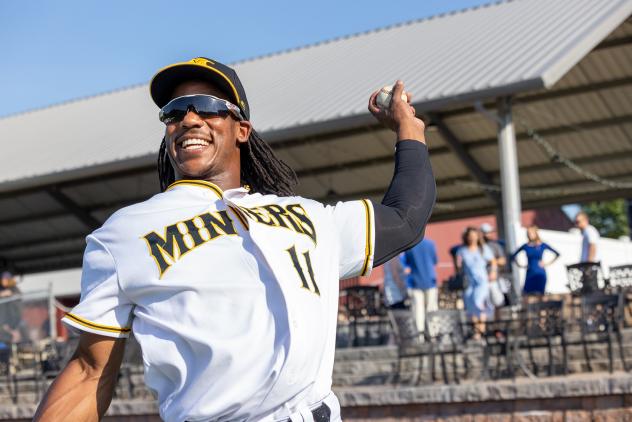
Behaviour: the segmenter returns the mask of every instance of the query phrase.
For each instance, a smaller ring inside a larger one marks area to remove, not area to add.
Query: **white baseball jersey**
[[[251,194],[242,188],[222,191],[212,183],[201,181],[177,181],[164,192],[145,202],[119,210],[99,229],[88,236],[83,266],[81,302],[63,319],[66,323],[81,330],[112,337],[127,337],[131,329],[141,346],[147,386],[157,393],[161,417],[167,421],[248,420],[277,420],[300,414],[310,419],[309,410],[325,400],[332,410],[332,420],[339,420],[339,405],[331,390],[337,316],[339,279],[368,274],[372,268],[374,235],[373,207],[369,200],[344,202],[330,207],[306,198]]]

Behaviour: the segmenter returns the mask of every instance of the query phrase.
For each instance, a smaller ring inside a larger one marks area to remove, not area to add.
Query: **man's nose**
[[[191,108],[189,108],[189,109],[182,120],[182,125],[188,127],[198,127],[202,125],[203,123],[203,119],[196,113],[195,109]]]

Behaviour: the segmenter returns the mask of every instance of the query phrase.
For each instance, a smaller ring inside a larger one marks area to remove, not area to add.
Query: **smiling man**
[[[98,420],[109,407],[123,354],[125,338],[132,332],[142,348],[146,384],[157,396],[161,417],[167,421],[340,421],[340,405],[331,390],[337,316],[339,279],[368,274],[372,267],[383,263],[420,240],[435,200],[435,185],[425,144],[424,125],[410,104],[401,100],[404,85],[398,80],[388,110],[376,107],[377,90],[369,99],[369,110],[379,121],[396,132],[395,175],[380,205],[367,200],[343,202],[330,206],[294,195],[295,175],[257,134],[249,121],[250,111],[243,86],[233,69],[211,59],[198,58],[161,69],[151,81],[151,94],[166,130],[157,161],[162,192],[142,203],[117,211],[103,226],[87,237],[80,304],[64,317],[64,322],[81,331],[78,349],[40,404],[35,421]]]

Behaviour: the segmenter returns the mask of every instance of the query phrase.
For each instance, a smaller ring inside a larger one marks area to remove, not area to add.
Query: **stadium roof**
[[[297,170],[301,181],[299,194],[327,201],[364,196],[379,198],[392,174],[392,134],[376,126],[365,106],[371,91],[398,78],[404,80],[417,110],[432,123],[427,135],[439,191],[439,203],[432,218],[443,219],[485,213],[497,209],[498,159],[495,121],[496,97],[511,96],[518,140],[518,153],[524,208],[632,194],[627,184],[595,183],[595,176],[620,182],[632,180],[632,0],[513,0],[393,26],[234,64],[247,89],[255,127],[272,143],[278,154]],[[156,193],[155,158],[162,130],[146,84],[0,119],[0,132],[4,138],[0,180],[0,256],[20,271],[35,271],[79,265],[84,235],[102,223],[113,210]],[[551,157],[569,157],[578,168],[572,170]],[[533,128],[553,150],[549,150],[526,132]]]

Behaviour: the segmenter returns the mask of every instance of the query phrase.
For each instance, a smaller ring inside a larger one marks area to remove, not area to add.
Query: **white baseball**
[[[387,109],[390,107],[390,103],[392,98],[392,90],[394,86],[391,85],[382,87],[378,94],[376,98],[376,102],[377,106],[381,109]],[[401,97],[404,102],[409,101],[407,96],[403,91]]]

